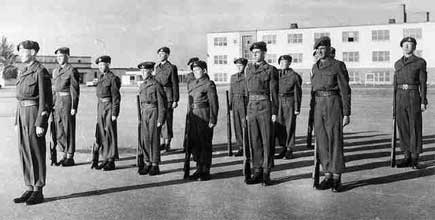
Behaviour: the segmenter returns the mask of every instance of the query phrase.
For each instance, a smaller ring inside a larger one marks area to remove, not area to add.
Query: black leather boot
[[[263,186],[267,186],[272,185],[272,182],[270,178],[270,172],[267,172],[263,173],[263,179],[262,184]]]
[[[26,205],[33,205],[41,203],[44,201],[44,197],[43,196],[42,191],[33,191],[31,195],[26,201]]]
[[[16,198],[13,199],[14,203],[23,203],[27,201],[30,197],[33,191],[25,191],[20,197]]]
[[[341,192],[342,190],[342,188],[341,177],[339,178],[333,178],[331,190],[333,191],[331,192]]]
[[[263,174],[262,170],[256,170],[254,173],[253,177],[247,180],[246,183],[246,184],[250,185],[254,184],[258,184],[262,182],[263,180]]]
[[[281,154],[279,154],[275,156],[274,155],[274,159],[283,159],[285,157],[287,150],[287,149],[285,146],[280,153]]]
[[[326,190],[331,188],[333,183],[332,177],[327,178],[325,177],[317,187],[316,185],[316,189],[319,190]]]
[[[286,153],[285,154],[285,159],[293,159],[294,158],[293,151],[291,149],[287,149]]]
[[[115,170],[115,162],[113,161],[108,161],[104,167],[103,168],[104,171],[110,171]]]
[[[159,167],[158,165],[154,165],[152,166],[151,167],[149,173],[150,177],[151,176],[159,175],[160,173]]]
[[[239,149],[235,154],[235,157],[239,157],[243,156],[243,149]]]
[[[398,163],[396,167],[399,168],[401,168],[410,167],[412,163],[412,161],[410,157],[406,157],[399,163]]]
[[[65,167],[74,166],[75,164],[75,162],[73,158],[66,158],[62,161],[61,165]]]

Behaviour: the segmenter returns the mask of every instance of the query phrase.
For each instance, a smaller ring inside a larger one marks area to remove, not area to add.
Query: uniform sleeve
[[[228,107],[230,111],[232,110],[233,96],[233,79],[231,76],[230,82],[229,97],[229,105]]]
[[[302,96],[302,86],[301,88],[302,83],[302,79],[300,75],[296,73],[297,77],[296,84],[294,89],[295,99],[295,110],[296,112],[300,112]]]
[[[158,110],[158,115],[157,122],[161,124],[164,122],[166,113],[167,106],[166,105],[167,101],[166,100],[166,94],[163,88],[160,84],[157,83],[156,86],[156,91]]]
[[[39,105],[38,110],[37,119],[36,117],[35,125],[36,127],[40,127],[47,128],[48,126],[48,121],[49,115],[52,105],[52,97],[51,78],[49,72],[44,68],[37,72],[38,82]]]
[[[80,94],[79,75],[77,69],[73,68],[71,78],[71,83],[70,90],[72,101],[72,109],[73,109],[77,110],[78,106],[79,98]]]
[[[112,106],[112,116],[116,116],[117,117],[119,115],[120,109],[121,96],[120,91],[121,83],[119,77],[113,77],[115,78],[111,79],[111,88]]]
[[[277,115],[278,111],[278,88],[279,90],[278,83],[278,70],[274,67],[272,67],[272,69],[270,79],[270,92],[272,104],[272,115]]]
[[[209,86],[207,94],[210,108],[210,119],[209,123],[214,124],[218,123],[217,122],[218,113],[219,105],[216,87],[214,83],[215,82],[210,82],[210,86]]]
[[[428,104],[427,95],[427,66],[426,61],[423,60],[419,73],[420,89],[421,100],[422,104],[426,105]]]
[[[178,71],[176,66],[174,64],[172,69],[171,76],[172,85],[173,95],[173,100],[174,102],[178,102],[179,100],[179,86]]]
[[[340,92],[343,105],[343,115],[346,116],[350,116],[351,114],[351,89],[349,85],[349,77],[348,72],[346,66],[343,62],[339,62],[339,70],[337,76],[338,81],[338,85]]]

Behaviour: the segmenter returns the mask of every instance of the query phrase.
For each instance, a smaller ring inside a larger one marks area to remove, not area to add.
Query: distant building
[[[345,62],[348,69],[351,84],[379,85],[392,84],[394,72],[394,62],[402,56],[402,51],[399,44],[402,38],[410,35],[418,40],[416,55],[421,56],[427,61],[428,75],[428,83],[435,84],[435,49],[432,44],[435,37],[435,22],[408,23],[395,24],[392,20],[389,24],[375,25],[357,25],[326,27],[298,28],[297,24],[292,24],[290,28],[284,29],[226,32],[207,33],[208,64],[210,76],[217,83],[229,83],[231,75],[236,72],[233,59],[241,57],[252,59],[249,47],[254,41],[266,41],[268,49],[266,56],[267,62],[278,67],[277,61],[279,56],[285,54],[289,54],[294,58],[291,67],[302,75],[304,83],[310,83],[309,77],[313,63],[313,42],[322,36],[330,36],[332,45],[336,50],[336,58]]]
[[[143,81],[143,78],[140,70],[136,69],[132,69],[130,70],[125,72],[125,75],[122,75],[121,78],[122,85],[129,86],[135,86],[139,84],[139,83]],[[192,71],[182,70],[178,70],[179,80],[180,84],[181,83],[185,82],[185,76]]]

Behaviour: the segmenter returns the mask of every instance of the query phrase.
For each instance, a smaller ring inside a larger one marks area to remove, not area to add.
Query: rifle
[[[50,154],[51,166],[57,166],[61,165],[57,162],[57,149],[56,151],[57,141],[56,136],[57,136],[55,124],[54,115],[54,109],[52,110],[50,126],[51,140],[49,144],[50,150]]]
[[[138,122],[137,133],[138,134],[137,139],[138,143],[137,148],[137,152],[136,159],[138,168],[139,167],[142,161],[143,164],[143,157],[141,160],[139,157],[140,153],[142,150],[141,132],[142,121],[141,120],[141,114],[140,99],[139,95],[136,95],[137,113]]]
[[[189,138],[190,120],[190,110],[188,107],[188,111],[186,115],[186,119],[185,136],[184,140],[185,152],[185,157],[184,166],[183,171],[184,169],[184,175],[183,179],[189,179],[190,171],[190,170],[191,150],[189,144]]]
[[[310,106],[308,122],[307,137],[306,143],[306,147],[309,149],[314,149],[314,147],[312,144],[312,136],[314,121],[314,105],[315,101],[314,96],[312,91],[311,95]]]
[[[318,155],[318,147],[316,141],[314,144],[314,161],[313,178],[313,187],[316,188],[319,186],[320,172],[320,163]]]
[[[231,117],[230,110],[229,93],[227,89],[226,93],[226,97],[227,115],[227,144],[228,156],[232,156],[233,155],[232,153],[231,132]]]
[[[397,137],[396,122],[396,91],[397,93],[396,84],[396,78],[395,80],[396,75],[394,75],[393,94],[393,128],[391,144],[391,148],[390,163],[391,167],[395,167],[396,165],[396,141]]]
[[[247,137],[249,133],[249,131],[248,122],[246,118],[246,114],[245,113],[245,117],[243,121],[242,131],[243,133],[243,151],[244,155],[243,166],[243,174],[245,177],[245,181],[246,181],[251,178],[251,160],[252,156],[249,142],[249,138]],[[244,103],[246,103],[245,101],[244,99]],[[246,109],[245,112],[246,113]]]

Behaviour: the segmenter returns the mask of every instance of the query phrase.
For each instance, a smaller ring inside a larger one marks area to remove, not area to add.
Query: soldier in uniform
[[[111,62],[110,56],[102,56],[96,59],[96,63],[98,66],[101,73],[97,84],[96,93],[98,101],[97,110],[96,144],[98,146],[93,153],[93,162],[91,168],[102,169],[106,171],[113,170],[115,169],[115,160],[119,159],[117,133],[117,119],[119,115],[121,98],[120,90],[121,84],[120,78],[110,71],[109,67]],[[100,147],[102,152],[103,162],[98,165],[98,156]]]
[[[166,94],[167,102],[166,107],[167,105],[166,119],[163,125],[162,130],[163,144],[162,149],[165,149],[167,152],[170,151],[170,143],[173,136],[173,110],[178,106],[179,96],[179,90],[178,71],[176,66],[172,64],[168,61],[168,57],[170,53],[170,49],[167,47],[163,47],[157,50],[157,52],[160,62],[155,69],[155,78],[163,87]]]
[[[302,92],[301,86],[302,82],[301,76],[293,70],[290,66],[293,58],[289,55],[283,55],[279,57],[278,62],[280,66],[279,73],[279,105],[277,119],[277,135],[280,146],[283,146],[283,151],[274,158],[277,159],[282,159],[284,156],[287,160],[293,158],[292,150],[295,146],[296,117],[299,115],[300,111]]]
[[[187,126],[189,109],[189,105],[187,105],[186,118],[186,123],[184,128],[185,128],[183,144],[183,151],[181,152],[185,153],[186,152],[187,144]],[[191,81],[196,79],[195,78],[193,72],[189,72],[185,77],[185,81],[187,89],[187,91],[189,90],[189,86]],[[191,66],[193,63],[194,62],[199,61],[199,58],[197,57],[193,57],[188,60],[187,65],[191,69],[192,69]],[[187,101],[189,101],[188,99]]]
[[[427,91],[427,76],[426,61],[422,58],[415,56],[414,53],[417,43],[415,39],[411,37],[406,37],[400,42],[403,52],[403,56],[395,62],[394,88],[396,96],[395,99],[395,114],[397,122],[401,149],[404,153],[404,160],[397,165],[397,167],[411,167],[414,169],[418,169],[422,168],[418,163],[419,155],[422,151],[422,113],[426,110],[428,102],[426,97]]]
[[[271,185],[270,174],[273,164],[273,155],[272,146],[274,143],[274,136],[272,131],[278,110],[278,70],[273,66],[269,64],[264,60],[267,49],[265,42],[256,42],[251,45],[250,50],[253,53],[254,63],[249,63],[246,68],[247,92],[248,98],[247,113],[247,117],[249,132],[249,143],[251,144],[254,173],[253,177],[246,181],[247,184],[254,184],[261,183],[264,185]]]
[[[151,176],[160,174],[159,166],[160,160],[160,135],[161,127],[164,121],[166,106],[165,94],[163,88],[154,78],[152,74],[155,64],[154,62],[143,62],[138,65],[138,68],[142,71],[144,82],[140,85],[139,92],[141,114],[141,131],[140,135],[141,141],[140,147],[138,153],[138,173],[141,175],[145,175],[149,173]]]
[[[319,60],[313,65],[311,80],[313,94],[315,97],[314,122],[314,128],[319,159],[325,173],[325,177],[316,189],[322,190],[331,189],[335,192],[339,192],[341,188],[341,175],[344,171],[345,165],[343,149],[343,127],[350,123],[351,105],[351,90],[349,84],[349,76],[345,64],[330,57],[331,42],[329,37],[322,37],[315,42],[314,47],[318,52],[319,56]]]
[[[25,203],[29,205],[37,204],[43,202],[43,188],[46,182],[46,143],[45,136],[48,125],[48,120],[52,104],[52,99],[51,78],[46,68],[36,60],[36,56],[39,50],[39,43],[27,40],[20,43],[17,48],[21,60],[25,65],[24,70],[19,74],[16,89],[16,97],[18,101],[16,113],[15,128],[18,134],[18,144],[19,154],[25,185],[29,188],[19,197],[14,199],[15,203]]]
[[[247,101],[245,92],[247,91],[245,89],[246,85],[244,71],[247,64],[248,60],[244,58],[239,58],[233,61],[239,71],[231,76],[230,91],[230,108],[233,112],[233,117],[234,131],[236,139],[237,144],[239,147],[239,149],[235,156],[243,156],[243,131],[242,127],[246,118],[246,105]]]
[[[218,110],[219,106],[217,93],[215,83],[209,79],[207,72],[207,66],[206,62],[199,60],[192,63],[191,68],[194,74],[195,80],[190,81],[188,87],[189,103],[189,118],[188,142],[187,144],[190,148],[193,156],[193,160],[197,162],[197,169],[190,177],[191,180],[198,180],[205,181],[210,179],[210,169],[212,161],[212,147],[213,129],[217,122]]]
[[[67,62],[70,55],[70,49],[66,47],[63,47],[56,50],[55,52],[59,66],[53,71],[54,87],[55,111],[53,112],[56,131],[56,135],[57,143],[64,155],[62,160],[58,163],[63,166],[73,166],[75,163],[73,158],[75,150],[75,140],[76,118],[80,92],[79,79],[79,73],[72,65]]]

